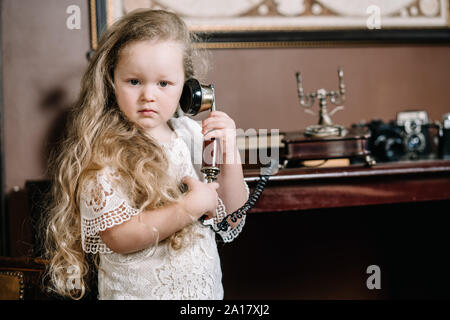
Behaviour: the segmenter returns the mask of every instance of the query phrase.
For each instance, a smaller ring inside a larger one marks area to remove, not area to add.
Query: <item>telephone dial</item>
[[[194,116],[201,112],[209,110],[216,111],[214,87],[212,84],[208,85],[202,85],[197,79],[191,78],[185,82],[180,99],[180,106],[184,113],[190,115]],[[246,203],[236,211],[226,216],[222,221],[217,224],[220,231],[227,231],[230,226],[227,220],[230,217],[231,222],[235,222],[248,212],[252,208],[254,207],[270,177],[278,166],[278,161],[272,158],[267,167],[262,168],[259,179],[254,190],[250,195]],[[218,153],[218,142],[213,138],[208,141],[204,141],[203,150],[207,148],[212,152],[206,156],[203,151],[202,167],[201,171],[205,174],[208,183],[215,181],[220,171],[217,161]],[[202,216],[201,220],[205,219]],[[214,232],[215,231],[210,224]]]

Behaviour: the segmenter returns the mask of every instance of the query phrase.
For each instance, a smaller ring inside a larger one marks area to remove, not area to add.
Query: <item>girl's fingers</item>
[[[219,188],[219,184],[216,182],[212,182],[208,184],[209,186],[216,190]]]
[[[221,117],[230,118],[225,112],[219,111],[211,111],[209,116],[212,117]]]
[[[204,140],[209,140],[213,138],[218,138],[222,140],[235,139],[236,136],[235,131],[236,130],[222,129],[223,130],[215,129],[217,130],[213,130],[204,135]]]
[[[216,129],[224,129],[226,127],[224,123],[220,122],[213,122],[215,123],[210,123],[203,125],[202,129],[202,133],[204,134],[211,130]]]
[[[223,136],[223,132],[222,134],[221,130],[213,130],[204,135],[204,140],[211,140],[213,138],[222,138]]]
[[[221,121],[225,122],[226,123],[234,123],[233,119],[230,118],[226,113],[219,111],[214,111],[210,113],[210,114],[207,118],[203,120],[203,125],[206,125],[210,123],[210,122]]]
[[[235,130],[235,126],[234,122],[230,121],[218,120],[214,120],[206,122],[206,120],[202,125],[202,132],[203,134],[213,129],[226,129]]]
[[[236,135],[236,130],[234,121],[225,113],[220,111],[214,111],[210,113],[209,117],[202,122],[202,133],[204,136],[204,140],[209,140],[213,138],[218,138],[223,139],[229,136],[231,137]]]
[[[217,117],[215,118],[208,118],[204,120],[203,121],[202,126],[209,125],[216,123],[226,123],[230,121],[227,119]]]

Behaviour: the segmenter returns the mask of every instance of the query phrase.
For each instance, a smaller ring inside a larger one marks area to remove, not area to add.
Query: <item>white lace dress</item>
[[[80,202],[82,235],[82,247],[86,253],[100,253],[100,264],[98,274],[99,299],[177,299],[223,299],[222,273],[215,235],[211,227],[217,230],[217,224],[226,214],[225,206],[220,199],[216,218],[205,221],[203,225],[200,221],[194,222],[194,231],[203,235],[203,237],[196,237],[192,245],[178,250],[173,250],[168,241],[162,242],[155,246],[130,254],[119,254],[110,250],[99,236],[99,232],[122,223],[139,214],[138,210],[130,206],[125,192],[113,184],[114,171],[108,167],[96,173],[96,178],[88,181],[83,185]],[[205,176],[200,172],[201,162],[202,135],[200,125],[192,119],[184,116],[170,120],[178,138],[163,144],[169,159],[169,168],[179,181],[187,175],[197,178]],[[235,228],[218,232],[224,242],[230,242],[240,233],[245,223],[245,214]],[[248,188],[245,183],[246,190],[248,196]],[[200,163],[196,157],[200,156]]]

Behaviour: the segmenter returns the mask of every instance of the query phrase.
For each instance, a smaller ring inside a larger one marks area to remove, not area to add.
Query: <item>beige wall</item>
[[[301,130],[306,126],[316,122],[318,118],[304,112],[299,106],[295,75],[296,70],[302,73],[305,92],[323,88],[330,90],[338,90],[337,67],[343,66],[347,97],[344,105],[346,110],[337,112],[333,118],[335,122],[349,125],[364,119],[368,121],[377,117],[387,120],[395,118],[396,112],[410,108],[426,109],[433,120],[441,119],[443,112],[450,112],[450,91],[448,87],[450,80],[450,46],[419,46],[371,47],[321,48],[266,49],[217,50],[213,52],[213,71],[210,77],[215,84],[218,107],[228,111],[242,128],[279,128],[283,130]]]
[[[6,189],[7,193],[15,186],[23,187],[26,180],[42,178],[45,170],[45,145],[60,120],[61,112],[76,99],[83,70],[87,64],[86,54],[90,48],[88,6],[85,0],[62,1],[58,0],[3,0],[2,4],[3,38],[3,73],[5,152]],[[66,7],[72,4],[78,5],[81,10],[81,30],[69,30],[66,26]]]
[[[59,0],[1,0],[2,10],[3,105],[4,123],[5,182],[7,196],[7,214],[9,245],[9,256],[22,256],[30,254],[32,240],[30,216],[27,204],[27,196],[23,188],[26,181],[45,177],[47,146],[50,141],[55,141],[59,135],[64,112],[75,100],[78,93],[80,80],[87,63],[86,54],[90,48],[88,6],[88,1],[84,0],[63,1]],[[70,30],[66,27],[67,7],[72,4],[81,7],[81,30]]]

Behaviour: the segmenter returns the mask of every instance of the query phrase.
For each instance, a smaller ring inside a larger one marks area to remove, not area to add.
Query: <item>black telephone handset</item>
[[[191,78],[185,82],[180,100],[180,106],[184,113],[195,116],[200,112],[207,111],[207,110],[216,111],[215,102],[214,85],[202,85],[197,79]],[[220,172],[220,169],[218,165],[219,149],[218,141],[214,138],[203,142],[203,150],[207,149],[211,151],[206,154],[203,152],[202,163],[202,167],[201,171],[205,173],[208,183],[216,180],[217,176]]]
[[[208,110],[216,111],[214,87],[212,84],[208,85],[202,85],[197,79],[191,78],[185,82],[180,100],[180,106],[184,113],[190,115],[194,116],[201,112]],[[260,178],[246,203],[236,211],[226,216],[221,222],[217,223],[218,231],[209,225],[215,232],[222,231],[227,231],[230,226],[227,220],[229,216],[232,222],[235,222],[244,215],[252,208],[254,207],[262,192],[270,176],[278,167],[278,161],[272,158],[269,165],[261,171]],[[201,171],[205,173],[208,183],[215,181],[220,171],[217,161],[218,153],[218,143],[214,138],[208,141],[204,141],[203,150],[207,148],[211,150],[210,154],[203,154],[202,161],[202,167]]]

